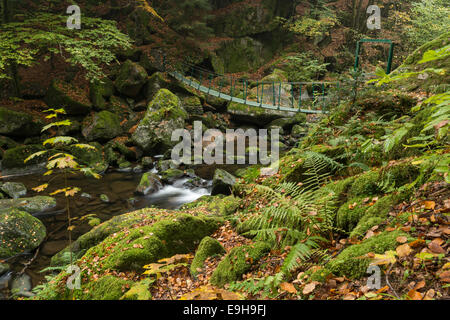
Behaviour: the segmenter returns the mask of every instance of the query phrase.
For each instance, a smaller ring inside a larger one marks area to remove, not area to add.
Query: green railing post
[[[213,76],[211,73],[209,76],[209,80],[208,95],[209,93],[211,88],[213,77]]]
[[[301,109],[302,105],[302,84],[300,84],[299,93],[299,110]]]
[[[293,107],[294,105],[295,100],[294,93],[294,89],[292,83],[291,85],[291,102]]]
[[[231,80],[230,87],[230,95],[232,98],[233,94],[233,78],[234,77],[230,76],[230,82]]]
[[[262,82],[261,85],[262,85],[261,94],[261,106],[263,105],[264,101],[263,102],[264,96],[264,82]]]
[[[280,81],[279,88],[278,102],[278,106],[280,110],[281,104],[281,90],[282,84]]]
[[[220,97],[222,88],[223,88],[223,79],[221,82],[220,80],[220,76],[219,79],[220,83],[219,84],[219,93],[218,97]]]
[[[323,106],[322,106],[325,110],[325,85],[326,84],[322,83],[322,94]]]
[[[246,104],[247,98],[247,81],[245,78],[244,83],[244,98],[245,96],[244,100]]]
[[[202,78],[203,80],[202,76],[202,72],[200,71],[199,81],[199,85],[198,89],[200,90],[202,82]]]
[[[273,99],[273,106],[276,106],[276,102],[275,89],[275,82],[272,83]]]
[[[257,103],[259,103],[259,83],[257,80],[256,84],[257,90]]]

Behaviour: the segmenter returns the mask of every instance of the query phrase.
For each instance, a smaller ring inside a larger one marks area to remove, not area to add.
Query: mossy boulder
[[[223,216],[228,216],[233,214],[238,210],[240,203],[241,203],[240,198],[235,197],[232,195],[220,199],[216,199],[208,204],[207,209],[211,212],[218,215]]]
[[[25,196],[27,192],[27,189],[23,183],[13,182],[6,182],[0,186],[0,190],[10,197],[11,198],[16,199]]]
[[[161,179],[166,182],[171,183],[172,183],[179,179],[185,175],[184,171],[177,169],[168,169],[160,173],[161,175]]]
[[[379,171],[369,171],[356,178],[351,187],[349,191],[349,197],[352,198],[360,196],[365,196],[376,195],[381,193],[381,188],[379,184]]]
[[[83,259],[90,261],[97,256],[107,256],[102,262],[102,269],[122,270],[128,270],[141,271],[143,266],[149,263],[153,263],[163,258],[172,256],[176,254],[182,254],[192,252],[204,237],[210,235],[219,227],[221,220],[216,218],[203,216],[195,216],[183,214],[179,214],[175,218],[163,219],[151,225],[135,228],[114,234],[105,239],[102,243],[88,250]]]
[[[36,166],[40,165],[46,161],[45,155],[36,157],[26,163],[24,162],[28,157],[37,152],[45,150],[43,146],[38,144],[36,145],[28,145],[20,146],[10,149],[6,150],[3,155],[2,166],[4,171],[12,172],[16,169],[21,171],[22,173],[28,171],[28,169],[32,170]]]
[[[87,141],[95,141],[95,140],[104,142],[112,139],[118,136],[122,133],[122,129],[119,116],[115,114],[108,111],[101,111],[101,112],[93,114],[87,117],[83,122],[82,134],[83,134]]]
[[[33,250],[41,244],[46,235],[46,229],[42,222],[28,213],[26,212],[15,209],[11,209],[11,210],[0,212],[0,258],[8,258],[29,250]]]
[[[170,80],[163,73],[159,72],[155,72],[149,77],[148,78],[143,90],[144,95],[147,100],[147,101],[151,101],[155,97],[159,90],[163,89],[167,89],[170,88]]]
[[[41,121],[35,119],[30,115],[26,113],[11,110],[4,107],[0,107],[0,133],[8,136],[17,137],[29,137],[39,135],[42,127],[43,126]]]
[[[77,290],[74,295],[75,299],[86,300],[119,300],[132,284],[134,282],[120,278],[111,275],[107,275],[102,277],[95,281],[91,281],[84,285],[83,284],[82,290]]]
[[[225,249],[223,247],[220,242],[215,239],[208,236],[208,237],[203,238],[195,254],[194,259],[191,264],[190,269],[192,275],[196,275],[200,272],[204,265],[205,260],[209,257],[216,255],[220,255],[226,253]]]
[[[82,164],[94,169],[94,171],[100,173],[104,172],[107,168],[107,164],[103,157],[103,149],[100,143],[96,142],[91,142],[90,145],[94,147],[94,149],[90,149],[80,148],[73,146],[67,149],[75,158],[78,163]]]
[[[197,96],[187,96],[189,97],[184,97],[182,100],[182,105],[184,109],[185,109],[190,116],[195,115],[202,115],[204,111],[203,108],[201,101]]]
[[[330,261],[325,267],[337,276],[345,276],[351,279],[357,279],[364,276],[370,263],[370,259],[363,257],[369,253],[382,254],[389,250],[394,250],[398,244],[396,238],[400,236],[406,236],[405,232],[398,231],[390,232],[386,231],[376,236],[374,236],[366,240],[359,244],[352,245],[344,250],[335,258]]]
[[[143,67],[138,64],[131,61],[132,60],[126,60],[123,64],[115,81],[114,84],[118,92],[126,96],[133,98],[137,96],[140,92],[142,88],[145,84],[147,80],[148,75],[146,71]]]
[[[272,249],[270,244],[263,242],[258,242],[251,245],[246,245],[234,248],[228,253],[224,260],[221,261],[211,276],[210,283],[216,286],[222,287],[228,283],[239,280],[242,276],[244,274],[250,270],[251,266]]]
[[[184,129],[185,121],[188,117],[188,115],[182,107],[179,98],[167,89],[160,89],[148,107],[148,109],[144,118],[139,124],[132,136],[132,141],[146,152],[151,152],[157,155],[160,151],[164,152],[176,145],[178,141],[172,141],[172,132],[177,129]]]
[[[92,109],[92,105],[86,93],[82,90],[66,82],[59,80],[54,80],[48,90],[44,100],[49,107],[54,108],[64,108],[68,115],[84,115],[89,113]]]
[[[103,110],[107,107],[107,101],[114,93],[114,85],[113,81],[108,78],[102,78],[104,79],[94,81],[90,85],[90,89],[89,93],[90,95],[90,99],[93,105],[96,109]]]
[[[348,231],[352,231],[356,226],[361,218],[366,212],[369,207],[369,201],[364,201],[365,197],[360,197],[358,198],[352,198],[347,202],[342,205],[339,209],[337,213],[337,227],[343,230]]]
[[[144,195],[151,194],[158,191],[162,188],[162,184],[159,178],[156,174],[149,172],[142,174],[142,176],[140,182],[136,189],[136,193],[139,194]]]
[[[394,193],[386,196],[378,200],[374,205],[369,207],[366,211],[364,215],[360,218],[355,228],[350,232],[350,237],[363,237],[369,229],[381,223],[386,221],[389,213],[393,208],[397,204],[408,197],[408,192],[403,192],[401,193]]]
[[[227,195],[231,194],[232,188],[233,186],[236,182],[236,177],[226,171],[225,171],[221,169],[216,169],[216,170],[213,178],[211,196],[212,195],[222,194]]]
[[[0,199],[0,212],[5,212],[13,208],[26,212],[33,215],[38,215],[38,214],[47,212],[52,209],[56,207],[56,199],[51,197],[45,196],[34,196],[36,197],[13,199]]]
[[[150,290],[150,286],[153,284],[154,280],[152,279],[144,279],[132,285],[130,289],[119,299],[122,300],[138,300],[143,301],[152,299],[152,296]]]
[[[110,235],[120,231],[123,229],[128,228],[143,221],[155,218],[157,213],[153,210],[149,209],[144,209],[137,211],[117,216],[116,216],[94,228],[90,231],[80,236],[78,239],[73,242],[71,248],[68,247],[52,257],[51,262],[51,266],[60,266],[68,264],[71,260],[67,260],[70,248],[71,250],[76,260],[77,259],[84,255],[88,249],[98,244]]]

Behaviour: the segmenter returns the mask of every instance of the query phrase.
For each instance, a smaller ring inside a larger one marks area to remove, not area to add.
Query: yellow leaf
[[[48,184],[45,184],[38,186],[34,188],[31,189],[39,193],[40,192],[44,191],[48,186]]]

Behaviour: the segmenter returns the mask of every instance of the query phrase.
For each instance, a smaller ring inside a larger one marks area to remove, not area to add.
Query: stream
[[[212,179],[215,169],[219,167],[233,173],[243,166],[210,166],[202,165],[194,169],[197,176],[201,178],[202,184],[197,187],[188,184],[188,178],[182,178],[170,184],[165,184],[158,192],[144,196],[139,196],[134,193],[143,173],[121,172],[114,170],[106,172],[101,179],[95,179],[82,176],[68,178],[67,185],[79,187],[81,191],[70,201],[71,218],[76,218],[73,223],[76,227],[72,232],[72,239],[75,239],[94,228],[88,224],[88,219],[80,219],[89,214],[103,222],[115,216],[151,206],[163,209],[177,209],[184,204],[195,201],[202,196],[211,194]],[[65,209],[66,198],[60,195],[56,195],[57,205],[52,211],[42,214],[34,215],[43,222],[47,230],[47,237],[41,245],[38,253],[31,264],[27,266],[23,278],[25,282],[24,287],[34,287],[45,280],[44,274],[39,271],[49,266],[51,257],[69,244],[67,225],[67,213]],[[27,263],[33,258],[34,252],[18,256],[8,262],[12,270],[0,277],[0,300],[8,297],[8,293],[5,287],[10,285],[15,276],[22,271]],[[26,197],[40,195],[31,189],[46,182],[50,179],[37,174],[22,176],[17,176],[4,181],[22,182],[26,186],[28,191]],[[63,177],[52,180],[50,184],[49,191],[65,187]],[[105,202],[100,199],[100,195],[106,195],[110,202]],[[152,172],[157,172],[154,168]]]

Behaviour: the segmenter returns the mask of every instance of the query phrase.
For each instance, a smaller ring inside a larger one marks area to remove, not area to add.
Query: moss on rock
[[[101,111],[101,112],[93,114],[87,117],[83,122],[82,134],[86,139],[88,141],[93,141],[95,140],[104,142],[112,139],[118,136],[122,133],[122,129],[119,116],[115,114],[108,111]]]
[[[11,210],[0,212],[0,258],[8,258],[26,251],[34,249],[39,246],[46,236],[46,229],[42,222],[28,213],[26,212],[15,209],[9,209]]]
[[[246,245],[234,248],[227,255],[219,264],[212,275],[210,281],[211,284],[222,287],[226,284],[240,279],[242,275],[249,271],[253,263],[257,262],[260,259],[268,252],[269,252],[271,247],[270,244],[262,242],[258,242],[252,245]]]
[[[192,275],[197,275],[200,271],[198,270],[203,268],[205,260],[209,257],[216,255],[220,255],[226,253],[225,249],[222,246],[219,241],[208,236],[208,237],[203,238],[195,254],[194,259],[191,264],[190,269]]]
[[[178,254],[191,252],[203,238],[216,230],[222,221],[216,218],[201,216],[196,217],[184,214],[180,214],[175,219],[164,219],[151,225],[124,231],[111,235],[98,245],[88,250],[86,254],[83,258],[88,261],[95,256],[106,256],[102,263],[102,268],[106,269],[123,270],[141,270],[144,265],[149,263],[156,262],[160,259]]]
[[[54,108],[64,108],[68,115],[83,115],[88,113],[92,110],[92,105],[89,99],[84,91],[70,84],[63,81],[58,80],[54,80],[51,85],[44,99],[48,106]]]
[[[122,300],[138,300],[143,301],[152,299],[152,296],[150,290],[150,286],[153,284],[154,280],[152,279],[144,279],[132,285],[130,289],[119,299]]]
[[[382,254],[387,251],[395,249],[397,243],[396,238],[400,236],[405,236],[405,232],[398,231],[390,232],[386,231],[376,236],[374,236],[366,240],[359,244],[352,245],[343,251],[326,265],[326,268],[334,274],[338,276],[345,276],[351,279],[356,279],[361,278],[365,274],[370,263],[370,259],[363,257],[370,252],[378,254]]]
[[[32,136],[39,135],[42,127],[42,122],[34,119],[32,116],[26,113],[14,111],[0,106],[0,134],[16,137],[28,137]]]

